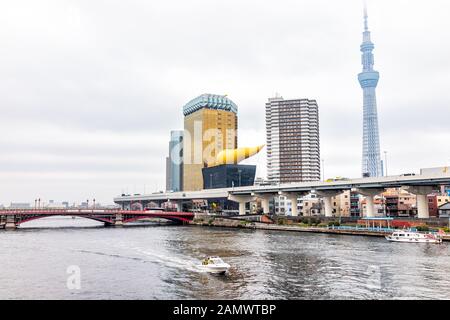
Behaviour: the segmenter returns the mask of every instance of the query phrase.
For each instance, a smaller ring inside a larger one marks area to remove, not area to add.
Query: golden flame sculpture
[[[258,153],[265,145],[261,145],[254,147],[245,147],[234,149],[225,149],[219,152],[219,153],[216,157],[215,162],[211,164],[208,164],[208,167],[221,165],[228,164],[237,164],[242,161]]]

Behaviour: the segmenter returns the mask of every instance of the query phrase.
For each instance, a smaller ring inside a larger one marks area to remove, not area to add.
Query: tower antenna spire
[[[364,27],[365,31],[368,31],[368,22],[367,5],[367,1],[365,0],[363,1],[364,9]]]

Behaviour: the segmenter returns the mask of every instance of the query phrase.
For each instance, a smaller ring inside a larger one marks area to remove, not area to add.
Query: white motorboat
[[[396,231],[386,237],[387,241],[397,242],[420,243],[442,243],[442,238],[439,234],[427,233],[422,233],[414,231],[405,231]]]
[[[215,256],[211,256],[206,258],[202,260],[202,264],[198,267],[201,269],[211,273],[222,274],[226,273],[226,272],[230,267],[230,265],[226,263],[219,257]]]

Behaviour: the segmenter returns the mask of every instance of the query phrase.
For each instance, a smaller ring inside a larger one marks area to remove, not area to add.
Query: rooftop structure
[[[203,108],[230,111],[237,114],[238,109],[236,104],[232,101],[225,95],[203,94],[187,103],[183,108],[184,117],[185,116],[189,115]]]

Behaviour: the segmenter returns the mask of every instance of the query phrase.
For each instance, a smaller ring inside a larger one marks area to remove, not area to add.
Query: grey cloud
[[[0,153],[0,203],[33,198],[37,190],[47,197],[80,200],[93,192],[106,203],[125,187],[148,184],[155,190],[164,186],[164,162],[170,130],[183,128],[182,105],[192,98],[205,92],[226,94],[239,105],[240,144],[265,143],[264,103],[277,91],[287,98],[307,97],[317,99],[320,111],[321,150],[327,176],[359,176],[362,132],[362,96],[356,76],[360,69],[359,47],[362,29],[362,3],[358,1],[305,0],[261,1],[157,1],[50,0],[33,0],[3,1],[0,5]],[[389,152],[391,173],[447,163],[450,157],[444,145],[448,138],[450,47],[445,40],[449,38],[448,1],[441,0],[431,1],[369,1],[369,23],[375,45],[375,67],[381,74],[378,93],[381,145]],[[265,153],[251,160],[258,164],[258,175],[265,175]]]

